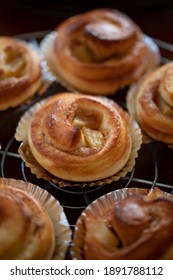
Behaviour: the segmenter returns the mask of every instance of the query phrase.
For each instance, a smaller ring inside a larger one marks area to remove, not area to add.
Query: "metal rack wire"
[[[120,188],[134,187],[151,188],[157,186],[166,192],[173,193],[173,174],[172,170],[173,162],[173,151],[163,143],[153,143],[142,145],[142,146],[137,159],[136,164],[132,172],[118,181],[101,187],[86,187],[81,189],[68,187],[62,188],[52,182],[36,178],[25,165],[25,164],[18,153],[19,143],[14,138],[15,129],[19,119],[27,109],[42,98],[64,89],[57,83],[54,83],[48,90],[43,97],[37,96],[29,103],[21,106],[15,109],[11,109],[4,112],[0,112],[0,141],[1,145],[0,156],[0,176],[2,177],[19,179],[33,183],[45,189],[58,199],[60,203],[63,207],[69,222],[73,230],[74,225],[82,211],[94,200],[104,194]],[[173,46],[167,43],[155,39],[161,50],[166,51],[167,55],[162,57],[164,63],[172,60],[173,54]],[[44,31],[39,33],[23,34],[17,37],[29,40],[34,40],[36,44],[38,40],[49,32],[48,31]]]

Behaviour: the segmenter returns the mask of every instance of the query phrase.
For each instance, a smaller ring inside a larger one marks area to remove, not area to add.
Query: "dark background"
[[[147,0],[135,1],[129,0],[109,1],[111,0],[103,1],[92,1],[88,0],[74,1],[67,0],[59,1],[47,0],[49,1],[37,0],[30,0],[23,1],[15,0],[7,1],[0,1],[0,35],[15,35],[23,33],[55,29],[58,23],[70,16],[95,8],[102,7],[107,7],[119,9],[134,19],[138,23],[145,33],[149,35],[172,43],[173,41],[172,29],[173,23],[173,0]]]

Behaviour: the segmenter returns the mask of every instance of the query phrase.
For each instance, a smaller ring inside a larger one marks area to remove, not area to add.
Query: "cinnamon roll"
[[[132,142],[129,127],[131,123],[131,118],[119,105],[105,97],[95,97],[87,95],[83,95],[78,93],[63,93],[50,97],[33,116],[30,122],[28,130],[28,142],[31,152],[38,163],[45,169],[56,177],[71,181],[84,182],[97,180],[108,177],[115,174],[125,166],[130,156],[132,148]]]
[[[172,62],[165,65],[161,66],[156,70],[146,76],[141,82],[136,85],[132,86],[128,93],[127,98],[127,106],[129,111],[138,122],[143,130],[151,139],[164,142],[172,146],[173,144],[173,64]]]
[[[8,260],[10,259],[23,260],[46,259],[51,259],[53,255],[55,247],[55,236],[53,224],[46,211],[42,204],[38,201],[30,194],[25,191],[11,186],[3,183],[3,180],[1,180],[0,185],[0,210],[1,216],[0,221],[0,259]]]
[[[0,110],[4,110],[9,108],[18,106],[31,97],[36,93],[38,89],[41,85],[41,71],[40,58],[32,48],[25,42],[21,40],[9,37],[1,36],[0,39]]]
[[[50,49],[46,48],[43,52],[50,68],[58,78],[67,88],[77,90],[81,92],[93,94],[105,95],[113,93],[117,90],[134,82],[146,71],[150,68],[154,68],[159,62],[159,52],[157,47],[153,48],[150,41],[144,35],[138,26],[126,15],[116,10],[110,9],[97,9],[76,16],[68,19],[63,22],[57,27],[55,39],[52,44]]]
[[[156,259],[173,259],[173,201],[163,196],[162,192],[156,189],[154,194],[150,195],[134,194],[115,203],[113,211],[106,217],[88,217],[84,220],[85,230],[84,245],[83,243],[84,258],[89,259],[130,260],[139,259],[143,260]]]

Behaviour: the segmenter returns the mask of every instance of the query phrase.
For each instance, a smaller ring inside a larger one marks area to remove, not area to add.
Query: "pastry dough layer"
[[[2,36],[0,38],[0,110],[4,110],[11,107],[15,107],[21,104],[28,99],[33,96],[41,85],[41,71],[40,60],[38,56],[35,52],[28,44],[23,41],[14,38]]]
[[[137,87],[132,88],[128,95],[128,102],[129,112],[132,108],[136,117],[136,118],[144,132],[148,135],[155,140],[164,142],[171,145],[173,144],[173,64],[172,62],[165,65],[159,67],[158,69],[147,75],[145,79],[139,83]]]
[[[95,97],[87,95],[83,95],[78,93],[62,93],[51,97],[33,117],[31,121],[28,133],[28,142],[32,153],[39,164],[52,174],[65,180],[83,182],[88,181],[92,181],[108,177],[115,174],[124,167],[129,158],[131,150],[131,138],[128,125],[131,120],[130,116],[125,112],[114,102],[104,97]]]
[[[1,184],[0,187],[0,255],[0,259],[32,260],[37,259],[51,259],[54,251],[55,245],[55,239],[53,226],[51,221],[46,211],[42,205],[34,198],[29,194],[22,190],[17,189],[10,186]]]
[[[49,55],[46,54],[53,70],[62,82],[68,87],[85,93],[98,94],[103,95],[113,93],[118,89],[130,84],[137,80],[145,71],[148,65],[152,59],[156,65],[158,61],[154,59],[145,42],[144,35],[138,26],[126,15],[116,10],[110,9],[97,9],[76,16],[68,19],[61,23],[57,28],[57,36]]]
[[[86,230],[84,244],[84,255],[86,259],[119,260],[135,260],[163,259],[173,259],[173,217],[172,219],[173,211],[173,202],[163,197],[163,196],[159,190],[154,190],[154,194],[146,196],[139,194],[134,194],[116,203],[112,213],[104,219],[101,217],[86,217],[85,222],[84,220]]]

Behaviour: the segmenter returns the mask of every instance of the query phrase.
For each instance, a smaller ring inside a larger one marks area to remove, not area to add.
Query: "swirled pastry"
[[[161,141],[171,145],[173,144],[173,64],[172,62],[165,65],[161,66],[156,70],[146,76],[146,77],[142,82],[137,85],[132,87],[128,93],[127,102],[128,109],[131,114],[136,118],[144,132],[154,140]]]
[[[0,186],[0,252],[0,259],[19,259],[17,260],[51,259],[53,254],[55,245],[55,241],[54,230],[52,222],[43,206],[32,196],[26,192],[22,190],[1,183]]]
[[[138,259],[173,259],[173,202],[161,195],[160,191],[155,190],[155,194],[148,197],[140,194],[134,194],[116,203],[112,214],[104,220],[102,217],[94,217],[86,219],[85,222],[86,231],[84,243],[84,255],[86,259],[120,259],[118,260],[129,259],[133,260]]]
[[[129,158],[131,151],[132,144],[129,129],[129,124],[132,118],[114,102],[104,97],[95,97],[87,95],[83,95],[78,93],[61,93],[50,98],[34,115],[31,121],[28,132],[28,142],[32,153],[38,163],[53,175],[62,179],[72,181],[83,182],[92,181],[108,177],[115,174],[124,167]]]
[[[36,53],[28,44],[23,41],[14,38],[2,36],[0,38],[0,110],[4,110],[11,107],[15,107],[21,104],[35,94],[41,84],[41,72],[40,59]]]
[[[116,10],[108,9],[96,9],[76,16],[68,19],[61,23],[57,28],[57,35],[49,54],[46,49],[45,55],[49,64],[53,71],[66,86],[81,92],[101,95],[114,93],[118,89],[130,84],[135,81],[146,71],[147,67],[155,67],[159,60],[159,54],[158,50],[151,50],[141,30],[128,16]],[[152,62],[149,66],[150,60]]]

